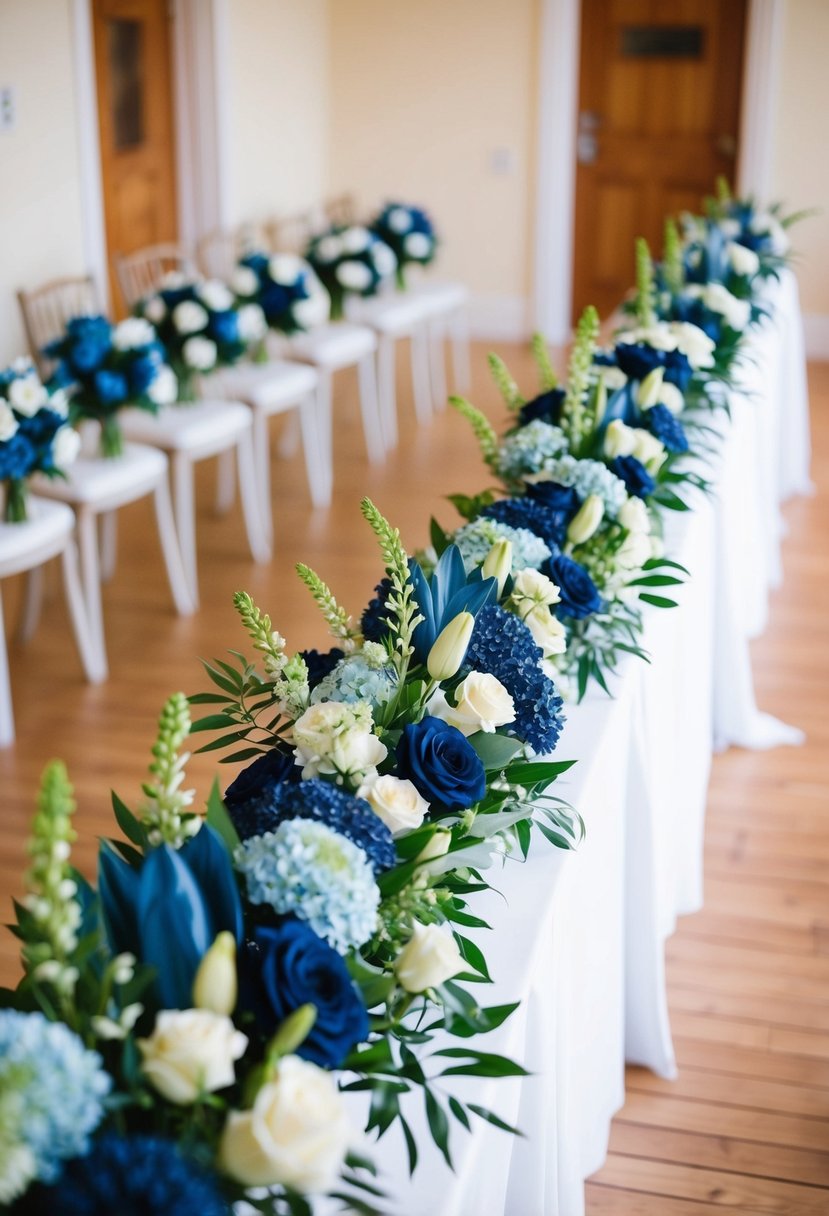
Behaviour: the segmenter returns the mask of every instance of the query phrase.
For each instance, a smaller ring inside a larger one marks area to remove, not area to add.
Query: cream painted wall
[[[330,0],[330,152],[328,184],[331,191],[354,190],[363,206],[372,207],[392,196],[423,204],[433,215],[446,245],[440,254],[440,273],[467,281],[476,298],[479,325],[489,323],[490,332],[522,325],[530,292],[535,168],[534,162],[539,0],[419,0]],[[501,148],[512,160],[511,170],[502,176],[492,172],[492,155]]]
[[[17,119],[14,129],[0,132],[0,162],[3,186],[0,192],[0,366],[26,349],[15,296],[15,291],[61,274],[82,273],[84,268],[80,186],[69,0],[0,0],[0,83],[15,89]]]
[[[796,265],[804,313],[810,314],[808,327],[814,348],[821,324],[811,319],[816,316],[823,317],[825,347],[823,357],[829,357],[829,159],[826,142],[826,123],[829,110],[829,78],[826,65],[826,52],[829,47],[829,3],[825,0],[786,0],[783,6],[784,28],[772,167],[772,197],[785,199],[789,211],[812,207],[820,208],[822,214],[805,220],[791,230],[793,245],[799,255]]]
[[[226,0],[229,109],[228,222],[232,224],[307,208],[321,200],[325,184],[329,121],[328,56],[328,0]]]

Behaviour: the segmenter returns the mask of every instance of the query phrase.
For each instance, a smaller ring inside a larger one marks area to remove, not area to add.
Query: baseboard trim
[[[520,296],[510,296],[472,295],[469,306],[470,333],[473,339],[485,341],[518,342],[526,340],[530,335],[528,299]]]
[[[803,314],[803,320],[805,347],[807,359],[820,360],[829,360],[829,314]]]

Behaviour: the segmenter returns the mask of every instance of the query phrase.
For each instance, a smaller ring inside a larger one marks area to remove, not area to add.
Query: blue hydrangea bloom
[[[244,876],[249,902],[269,906],[279,915],[293,914],[310,925],[314,932],[341,954],[363,945],[375,932],[380,896],[373,870],[364,851],[342,835],[321,823],[302,819],[292,819],[281,822],[275,831],[252,837],[237,847],[234,858],[237,869]]]
[[[229,813],[242,840],[274,831],[283,821],[298,819],[316,820],[344,836],[365,853],[377,873],[387,870],[396,864],[396,852],[392,833],[367,802],[322,779],[314,778],[298,782],[282,780],[266,784],[258,795],[249,796],[243,802],[231,797],[227,801]]]
[[[171,1216],[228,1216],[232,1208],[223,1198],[212,1175],[185,1157],[175,1142],[156,1136],[142,1135],[124,1136],[108,1133],[96,1142],[88,1156],[72,1162],[54,1191],[55,1203],[48,1211],[66,1216]]]
[[[286,780],[299,779],[299,768],[295,765],[293,754],[275,748],[271,748],[255,760],[237,776],[224,793],[225,805],[235,822],[237,816],[242,820],[247,805],[251,800],[260,799],[271,793],[278,784]]]
[[[366,701],[375,707],[383,706],[395,692],[397,682],[393,671],[389,667],[376,668],[369,665],[361,655],[344,656],[326,677],[318,683],[311,695],[311,703],[330,700],[349,703]]]
[[[528,529],[543,540],[551,550],[564,544],[568,520],[568,514],[550,507],[543,502],[527,496],[518,498],[501,500],[484,507],[482,514],[514,528]],[[576,499],[576,510],[579,505]]]
[[[95,391],[102,405],[107,406],[120,404],[126,401],[129,395],[129,388],[126,377],[122,373],[105,369],[101,369],[94,374],[94,383]]]
[[[103,1100],[112,1088],[99,1053],[87,1050],[78,1036],[62,1023],[49,1022],[41,1013],[23,1013],[8,1009],[0,1011],[0,1090],[5,1104],[19,1094],[19,1107],[16,1131],[18,1140],[28,1148],[35,1159],[37,1180],[48,1183],[56,1179],[65,1160],[88,1152],[90,1136],[104,1116]]]
[[[535,644],[528,627],[518,617],[497,605],[488,605],[478,614],[466,658],[466,666],[474,670],[492,674],[505,686],[513,698],[516,716],[509,729],[526,742],[540,755],[554,749],[563,727],[563,703],[553,683],[539,666],[543,651]]]
[[[667,407],[662,404],[658,404],[647,411],[645,416],[649,428],[656,438],[660,440],[668,451],[676,453],[687,452],[689,445],[683,426]]]
[[[537,418],[504,439],[498,457],[498,473],[507,479],[516,480],[527,474],[536,473],[547,467],[548,462],[567,450],[568,442],[563,432],[559,427]]]
[[[239,334],[238,315],[234,309],[215,313],[211,315],[208,331],[213,338],[221,345],[235,345],[239,340]]]
[[[30,441],[23,432],[19,430],[8,440],[0,443],[0,480],[13,479],[21,479],[27,476],[34,466],[36,459],[35,449]]]
[[[513,527],[494,519],[480,516],[473,521],[459,528],[454,535],[454,541],[460,551],[468,574],[484,562],[493,544],[500,539],[508,539],[512,544],[512,570],[514,574],[525,568],[539,568],[551,551],[548,545],[532,531],[524,527]]]
[[[634,456],[619,456],[614,459],[611,466],[612,470],[623,482],[629,494],[642,498],[647,498],[656,488],[655,480],[644,465]]]

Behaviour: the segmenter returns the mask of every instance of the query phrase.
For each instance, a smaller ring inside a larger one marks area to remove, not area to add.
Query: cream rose
[[[4,399],[0,399],[0,442],[8,440],[17,432],[19,425],[12,410]]]
[[[534,608],[522,618],[530,630],[534,641],[542,650],[544,658],[563,653],[566,649],[566,632],[562,623],[544,606],[539,606]]]
[[[516,716],[513,699],[502,683],[494,675],[472,671],[458,686],[455,693],[456,706],[446,705],[446,712],[439,715],[467,736],[479,731],[493,733],[498,727],[512,722]]]
[[[244,1054],[248,1041],[245,1035],[236,1030],[230,1018],[204,1009],[191,1009],[186,1011],[166,1010],[158,1013],[153,1033],[148,1039],[138,1039],[144,1075],[162,1096],[179,1105],[187,1105],[196,1101],[200,1095],[228,1087],[235,1082],[234,1063]]]
[[[693,368],[705,368],[713,366],[715,345],[714,341],[699,327],[689,322],[672,322],[671,327],[677,339],[677,349],[686,356]]]
[[[177,331],[182,334],[188,334],[197,333],[205,329],[209,321],[209,316],[205,308],[195,301],[183,301],[174,308],[172,315],[172,320]]]
[[[295,760],[303,766],[302,774],[305,779],[321,774],[347,776],[359,785],[386,758],[387,748],[373,733],[370,707],[364,703],[354,705],[335,702],[321,702],[309,707],[294,724]]]
[[[183,343],[182,352],[185,363],[191,368],[202,371],[210,370],[215,364],[217,357],[217,348],[215,342],[207,338],[196,336],[188,339]]]
[[[358,797],[365,799],[395,836],[415,829],[421,825],[430,805],[420,794],[411,781],[401,779],[389,774],[377,777],[361,786],[356,793]]]
[[[633,432],[635,440],[633,449],[631,454],[637,459],[652,473],[657,472],[666,459],[666,451],[664,445],[652,433],[641,428],[636,428]]]
[[[9,403],[18,413],[28,417],[33,417],[48,401],[48,394],[46,389],[35,374],[31,374],[11,380],[7,388]]]
[[[453,937],[434,924],[424,925],[414,921],[414,934],[398,957],[394,967],[398,982],[407,992],[418,993],[436,987],[465,969],[466,964]]]
[[[531,568],[525,568],[516,575],[513,586],[512,599],[516,601],[529,600],[535,605],[553,605],[560,601],[560,590],[551,579],[539,571]]]
[[[605,456],[611,459],[620,456],[626,456],[632,453],[635,442],[635,437],[633,429],[617,418],[610,422],[606,428],[603,447]]]
[[[630,496],[619,510],[617,518],[618,522],[631,533],[649,533],[651,525],[648,510],[643,500],[635,496]]]
[[[760,259],[756,252],[736,242],[732,242],[727,247],[726,252],[731,266],[736,274],[747,277],[753,277],[760,269]]]
[[[251,1110],[230,1113],[219,1145],[218,1162],[222,1170],[245,1186],[286,1185],[306,1194],[328,1190],[336,1181],[352,1137],[343,1099],[332,1076],[318,1067],[295,1056],[287,1056],[280,1061],[277,1078],[261,1088]]]

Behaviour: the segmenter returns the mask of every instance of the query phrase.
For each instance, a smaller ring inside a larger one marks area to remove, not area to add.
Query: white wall
[[[21,287],[31,287],[57,275],[83,273],[84,263],[71,30],[71,0],[0,0],[0,85],[14,87],[17,113],[15,128],[0,133],[0,367],[26,349],[14,292]]]

